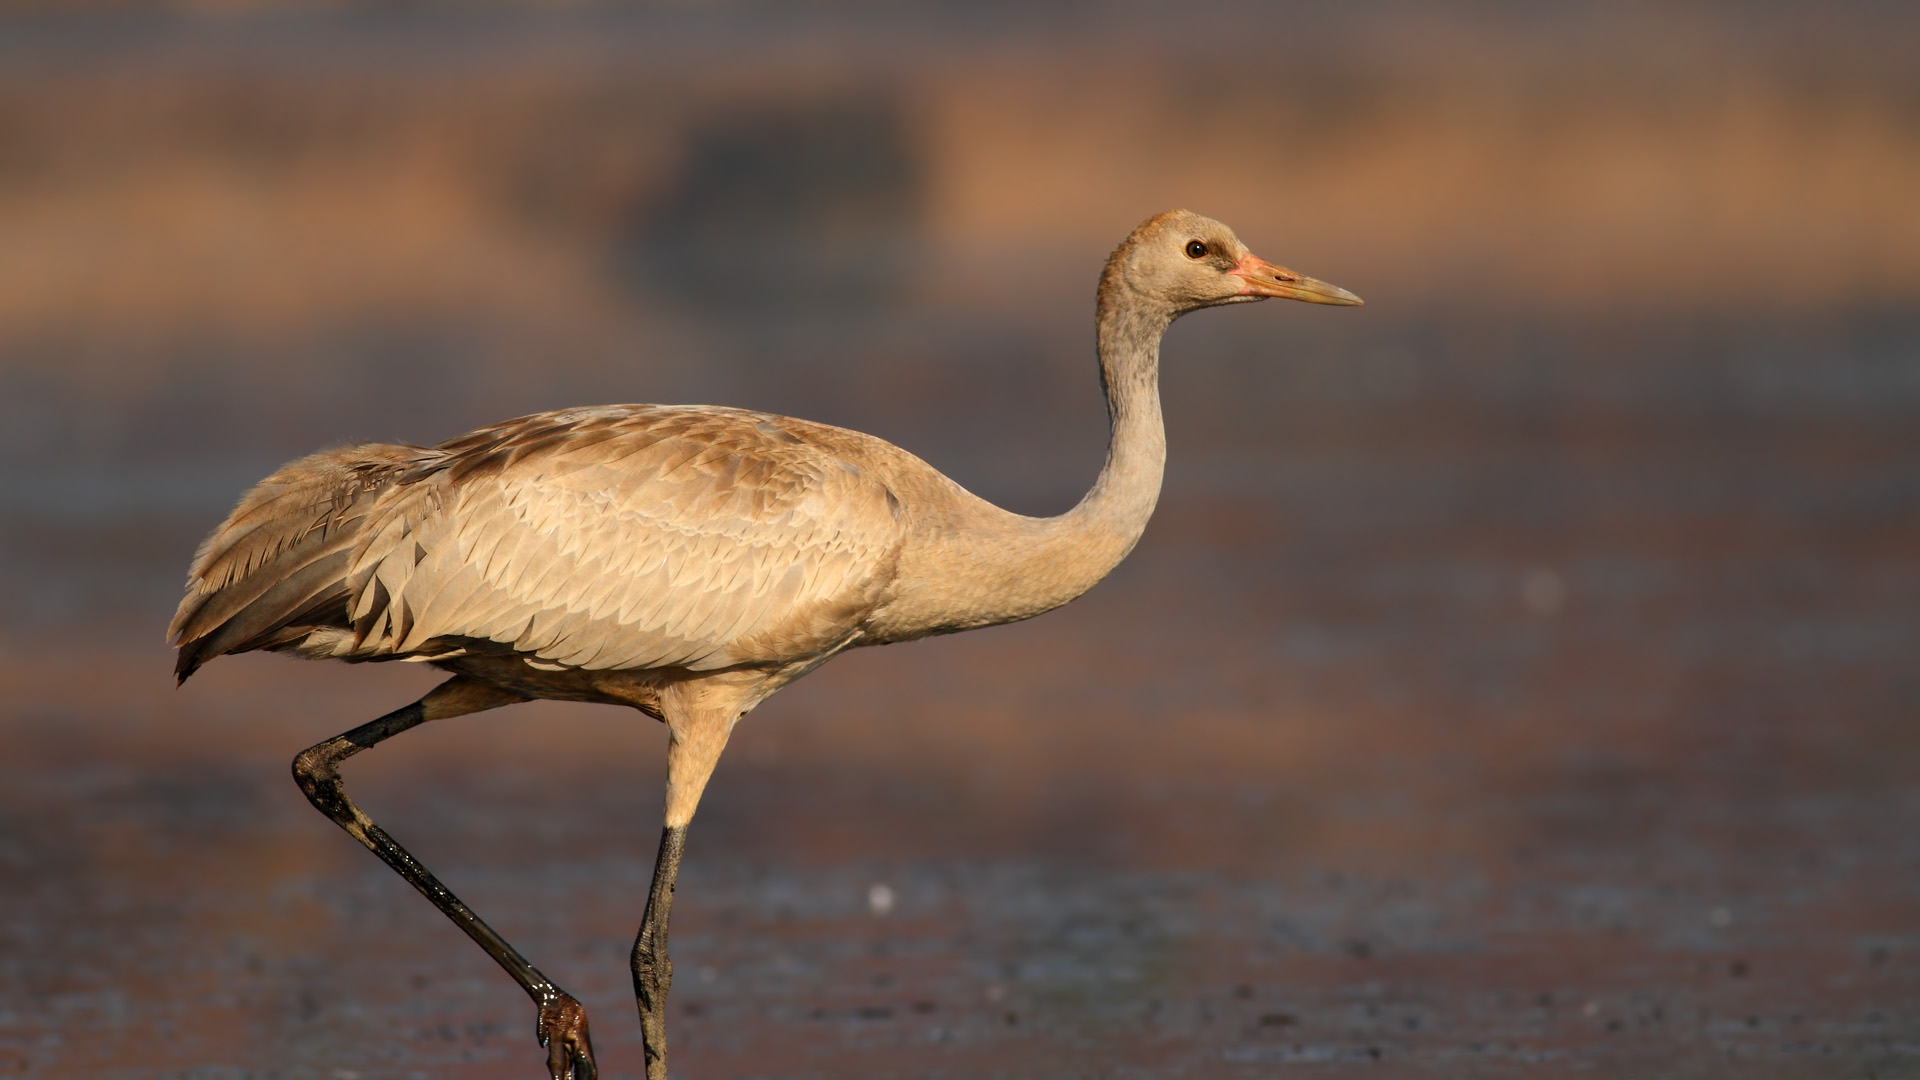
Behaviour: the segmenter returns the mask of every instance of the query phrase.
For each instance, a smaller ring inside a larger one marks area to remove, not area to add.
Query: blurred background
[[[531,1009],[509,980],[395,877],[309,808],[285,774],[296,750],[413,699],[434,673],[241,656],[174,690],[162,634],[194,546],[247,485],[287,458],[352,439],[432,443],[512,414],[601,401],[717,402],[806,416],[889,437],[990,499],[1031,514],[1068,508],[1098,469],[1106,434],[1092,357],[1092,288],[1104,256],[1144,216],[1181,205],[1227,220],[1258,253],[1366,296],[1361,311],[1269,304],[1183,320],[1164,350],[1171,465],[1159,513],[1134,556],[1088,597],[1040,621],[841,657],[744,723],[693,827],[673,928],[675,1074],[701,1077],[1920,1076],[1920,9],[1899,3],[1531,4],[345,4],[209,1],[0,5],[0,1075],[250,1077],[539,1076]],[[657,844],[664,733],[613,709],[533,703],[425,728],[352,763],[360,802],[592,1012],[605,1076],[643,1071],[625,964]]]

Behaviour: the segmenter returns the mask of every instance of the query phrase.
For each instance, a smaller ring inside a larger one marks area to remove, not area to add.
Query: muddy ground
[[[1238,219],[1255,249],[1368,296],[1358,312],[1279,304],[1199,314],[1169,336],[1165,377],[1172,462],[1159,512],[1134,556],[1088,597],[1031,623],[840,657],[743,723],[693,825],[673,921],[673,1070],[683,1077],[1920,1077],[1920,337],[1911,213],[1912,77],[1781,16],[1727,63],[1736,104],[1665,127],[1605,79],[1554,85],[1473,62],[1470,101],[1516,101],[1484,144],[1563,165],[1527,174],[1597,213],[1668,215],[1612,246],[1543,210],[1418,201],[1433,129],[1383,106],[1454,61],[1443,45],[1369,52],[1361,27],[1335,22],[1320,69],[1361,134],[1279,125],[1267,134],[1323,180],[1376,163],[1370,194]],[[0,519],[0,1076],[536,1077],[532,1006],[433,909],[306,804],[286,773],[294,752],[424,692],[432,672],[236,657],[173,689],[161,634],[194,543],[244,485],[283,458],[350,437],[432,441],[513,413],[596,400],[720,400],[873,429],[1023,512],[1064,510],[1098,468],[1102,420],[1089,352],[1092,274],[1111,243],[1160,200],[1253,208],[1244,177],[1215,190],[1203,168],[1136,183],[1142,203],[966,247],[971,221],[1023,203],[1019,185],[979,193],[967,177],[1017,176],[1028,137],[940,108],[1114,54],[1034,51],[1064,30],[887,29],[928,63],[874,62],[861,78],[901,94],[907,120],[850,106],[828,56],[874,44],[838,23],[717,91],[697,58],[773,47],[724,21],[611,26],[716,106],[661,120],[659,158],[620,159],[603,130],[641,131],[604,59],[591,87],[543,81],[595,26],[523,47],[511,17],[433,54],[440,18],[227,22],[200,38],[166,21],[100,19],[15,36],[2,112],[44,151],[0,177],[0,216],[39,220],[37,277],[15,258],[0,315],[6,467]],[[346,775],[362,804],[543,969],[588,1004],[605,1076],[642,1072],[626,966],[656,847],[664,738],[657,723],[608,708],[531,704],[430,725],[351,762]],[[880,207],[850,248],[814,264],[798,304],[774,274],[729,297],[714,254],[670,284],[661,267],[767,192],[703,201],[699,170],[800,160],[767,100],[826,81],[812,137],[875,151],[752,224],[803,250],[846,205]],[[1162,80],[1083,120],[1152,138],[1173,106],[1241,85],[1231,77]],[[1775,213],[1767,163],[1822,160],[1850,160],[1858,197]],[[1638,178],[1585,205],[1582,131]],[[1525,72],[1552,68],[1553,29],[1501,44]],[[1715,205],[1690,152],[1756,180]],[[1234,163],[1244,124],[1202,131],[1192,152]],[[1582,69],[1639,71],[1638,30]],[[104,221],[152,259],[100,264]],[[428,131],[460,144],[423,165],[396,150]],[[1152,22],[1111,49],[1160,56]],[[1752,253],[1791,252],[1771,277]]]

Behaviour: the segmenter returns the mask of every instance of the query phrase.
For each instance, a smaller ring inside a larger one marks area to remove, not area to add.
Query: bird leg
[[[550,1080],[595,1080],[596,1072],[586,1015],[580,1003],[545,977],[349,799],[338,771],[340,762],[390,737],[434,719],[474,712],[526,700],[524,696],[456,676],[414,703],[303,751],[292,763],[293,776],[308,800],[409,882],[494,959],[527,992],[538,1008],[536,1035],[549,1052]]]
[[[640,1014],[648,1080],[666,1080],[665,1004],[672,977],[672,964],[667,950],[669,917],[680,860],[684,849],[686,826],[664,828],[643,921],[632,950],[631,963],[636,999]]]
[[[631,966],[642,1027],[647,1080],[666,1080],[666,1001],[673,969],[667,949],[669,916],[688,825],[739,713],[734,708],[709,705],[671,719],[665,823],[643,920],[632,951]]]

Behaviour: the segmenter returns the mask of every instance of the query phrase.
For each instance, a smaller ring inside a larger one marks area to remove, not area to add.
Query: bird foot
[[[550,1080],[597,1080],[597,1068],[593,1059],[588,1022],[584,1007],[570,995],[560,992],[540,1007],[536,1032],[541,1046],[548,1048]]]

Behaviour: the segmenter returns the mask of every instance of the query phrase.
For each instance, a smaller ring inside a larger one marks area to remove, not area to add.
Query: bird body
[[[345,758],[423,721],[534,698],[626,704],[666,722],[670,730],[665,832],[633,965],[651,1080],[664,1078],[665,924],[686,827],[735,723],[766,697],[841,651],[1029,618],[1066,603],[1097,583],[1135,546],[1157,502],[1166,455],[1158,392],[1160,336],[1176,316],[1197,308],[1277,296],[1354,305],[1358,297],[1255,258],[1223,224],[1177,210],[1144,222],[1110,258],[1099,287],[1098,348],[1111,425],[1108,457],[1090,492],[1069,512],[1044,519],[1011,513],[975,496],[912,454],[877,437],[810,421],[718,406],[616,405],[540,413],[486,427],[434,447],[362,443],[294,460],[255,486],[198,550],[171,631],[181,681],[221,654],[263,649],[345,661],[424,661],[454,676],[419,702],[303,752],[293,770],[308,798],[416,886],[503,965],[536,1000],[552,1078],[594,1075],[583,1011],[475,916],[347,798],[336,767]]]
[[[669,673],[691,678],[726,669],[759,668],[771,679],[855,645],[888,643],[1029,617],[1064,603],[1099,579],[1135,537],[1121,533],[1066,554],[1045,520],[1009,513],[973,495],[913,455],[874,436],[792,418],[720,407],[627,405],[564,410],[508,420],[432,448],[378,443],[344,447],[294,461],[257,485],[201,548],[171,633],[187,641],[176,666],[182,679],[219,653],[267,649],[318,659],[423,661],[536,696],[633,704],[630,679],[608,679],[608,673]]]

